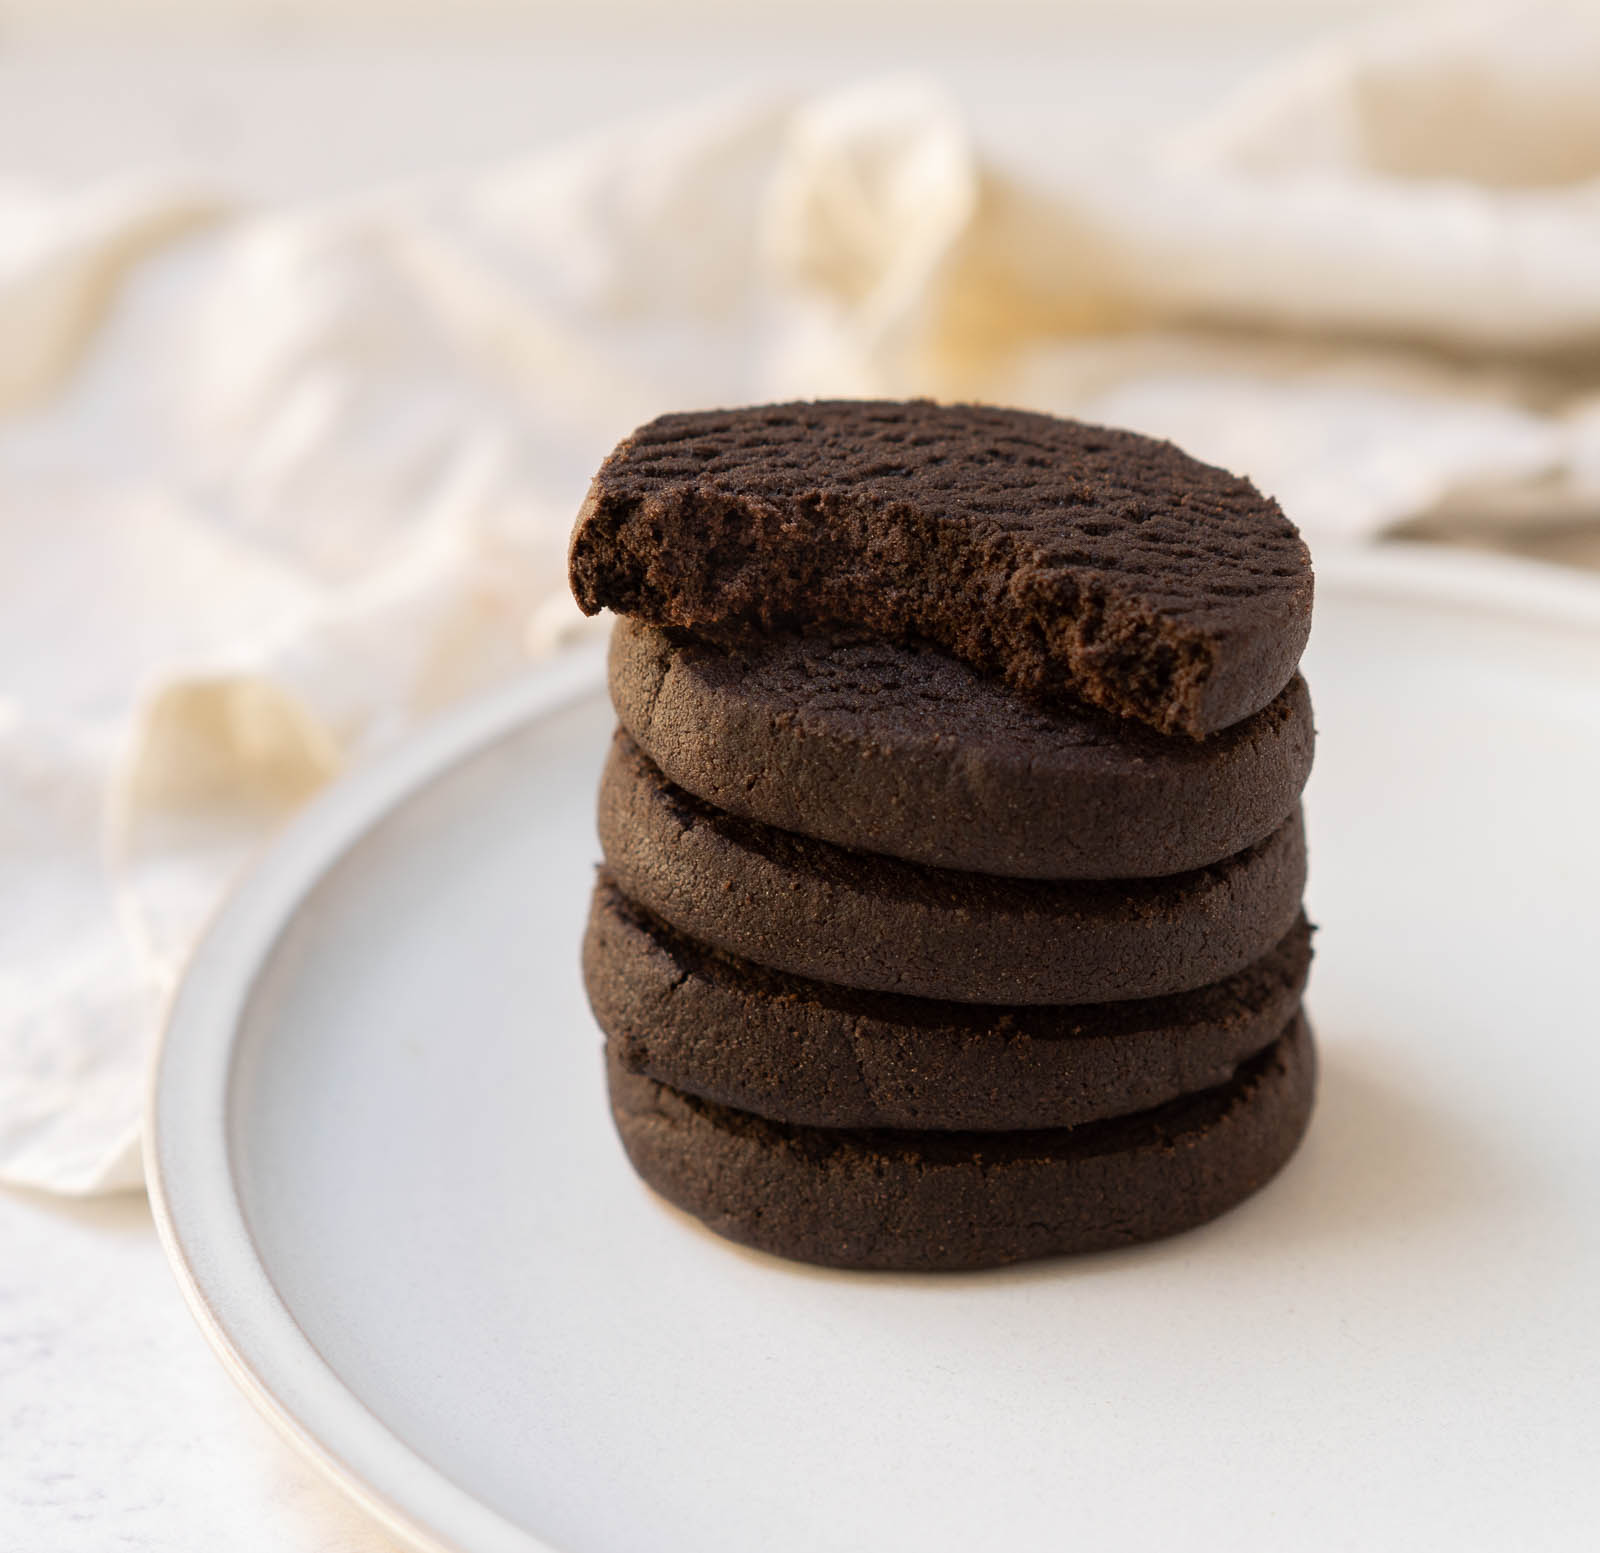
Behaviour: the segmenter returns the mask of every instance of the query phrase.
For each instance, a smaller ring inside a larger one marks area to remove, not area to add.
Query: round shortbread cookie
[[[1070,1126],[1147,1109],[1226,1082],[1240,1062],[1277,1039],[1298,1006],[1311,960],[1311,929],[1302,917],[1267,954],[1230,978],[1189,993],[1113,1004],[996,1007],[861,992],[776,973],[696,944],[629,901],[603,873],[595,889],[582,957],[591,1006],[620,1066],[685,1093],[781,1122],[826,1128],[996,1131]]]
[[[1293,676],[1310,630],[1314,585],[1307,548],[1278,506],[1247,481],[1139,434],[1008,408],[911,402],[831,401],[665,415],[632,433],[601,465],[577,519],[569,551],[569,583],[585,614],[607,608],[657,625],[783,631],[818,623],[860,627],[887,641],[930,640],[983,673],[1033,695],[1065,694],[1163,731],[1203,738],[1268,707]]]
[[[965,1002],[1018,1004],[1107,1002],[1187,991],[1231,975],[1265,954],[1296,921],[1305,874],[1304,834],[1298,810],[1261,843],[1214,865],[1163,879],[1100,882],[1021,880],[943,870],[850,851],[724,814],[670,785],[620,729],[600,784],[598,828],[607,864],[623,893],[690,937],[772,969],[848,987]]]
[[[1314,738],[1310,694],[1298,674],[1263,711],[1203,741],[1171,736],[1101,713],[1033,701],[929,645],[906,646],[835,632],[713,643],[622,619],[613,632],[609,671],[611,696],[620,720],[651,760],[677,786],[730,813],[844,846],[940,867],[1017,877],[1107,879],[1164,876],[1211,864],[1263,839],[1293,810],[1311,768]]]
[[[1307,1127],[1315,1086],[1315,1056],[1306,1020],[1298,1014],[1280,1040],[1240,1066],[1226,1084],[1139,1114],[1067,1129],[1005,1133],[853,1132],[786,1126],[693,1098],[609,1063],[613,1117],[635,1171],[657,1192],[727,1238],[791,1259],[847,1269],[960,1270],[1135,1244],[1192,1228],[1236,1205],[1266,1183],[1292,1155]]]

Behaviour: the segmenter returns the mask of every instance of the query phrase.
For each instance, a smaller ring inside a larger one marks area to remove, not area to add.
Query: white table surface
[[[75,181],[144,164],[185,164],[257,199],[318,196],[413,172],[477,165],[602,121],[620,106],[645,112],[754,75],[816,84],[856,78],[899,63],[931,68],[948,80],[988,139],[1043,170],[1064,131],[1111,138],[1198,110],[1323,19],[1302,12],[1219,31],[1196,24],[1137,34],[1055,19],[1043,8],[1011,12],[1007,29],[966,38],[947,18],[913,29],[860,24],[847,41],[817,33],[781,42],[754,30],[720,35],[715,48],[690,35],[659,33],[634,59],[620,58],[607,40],[577,35],[474,43],[321,41],[293,32],[256,39],[153,46],[82,41],[0,45],[0,175]],[[280,1442],[215,1363],[178,1296],[141,1196],[76,1204],[0,1189],[0,1548],[42,1553],[106,1549],[370,1553],[393,1546]]]
[[[395,1546],[284,1445],[213,1360],[176,1289],[141,1194],[73,1205],[27,1193],[0,1191],[0,1547],[22,1553],[95,1553],[101,1549],[267,1553],[377,1553]]]

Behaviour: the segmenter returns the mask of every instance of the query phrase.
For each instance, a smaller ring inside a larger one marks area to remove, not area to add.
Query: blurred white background
[[[577,0],[275,3],[271,0],[198,0],[167,4],[134,0],[10,0],[0,5],[0,172],[80,180],[142,163],[194,166],[262,199],[339,193],[385,179],[465,169],[560,138],[754,81],[822,89],[886,70],[925,69],[940,76],[967,106],[979,131],[1008,154],[1047,171],[1062,135],[1108,144],[1170,124],[1215,104],[1262,67],[1326,30],[1394,10],[1368,0],[987,0],[982,4],[950,0]]]

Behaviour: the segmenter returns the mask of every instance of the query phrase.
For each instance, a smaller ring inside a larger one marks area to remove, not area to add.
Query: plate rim
[[[483,691],[428,721],[395,747],[335,782],[296,815],[219,904],[166,1001],[147,1087],[142,1151],[147,1189],[158,1236],[188,1309],[231,1379],[301,1457],[384,1528],[419,1553],[452,1553],[464,1547],[502,1553],[556,1553],[549,1543],[512,1524],[441,1473],[368,1410],[315,1348],[279,1294],[250,1234],[232,1171],[228,1100],[239,1014],[248,1003],[256,975],[306,896],[331,866],[392,810],[460,762],[534,719],[557,712],[604,683],[604,643],[578,646],[508,683]],[[376,1451],[393,1461],[407,1493],[380,1488],[360,1464]],[[284,1366],[298,1367],[323,1426],[281,1394],[296,1389]]]
[[[189,1311],[232,1380],[305,1461],[392,1535],[420,1553],[556,1553],[551,1544],[507,1520],[439,1471],[373,1414],[320,1355],[280,1296],[249,1232],[231,1168],[228,1096],[239,1021],[262,965],[312,887],[352,846],[399,804],[486,746],[536,718],[556,713],[604,683],[604,642],[581,645],[511,681],[478,693],[427,722],[393,748],[337,780],[297,815],[219,905],[167,1000],[149,1073],[142,1140],[146,1183],[159,1239]],[[1393,600],[1486,610],[1540,627],[1600,634],[1600,582],[1552,564],[1418,543],[1386,543],[1331,551],[1315,559],[1318,587]]]

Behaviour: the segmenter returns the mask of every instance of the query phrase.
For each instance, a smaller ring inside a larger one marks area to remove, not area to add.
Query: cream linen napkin
[[[316,788],[455,696],[512,672],[582,630],[563,584],[565,533],[590,471],[617,436],[662,409],[819,393],[981,395],[1141,426],[1257,477],[1321,543],[1491,505],[1576,520],[1600,502],[1600,122],[1588,83],[1600,77],[1600,35],[1580,11],[1409,23],[1329,46],[1169,145],[1131,148],[1120,167],[1063,165],[1050,189],[1025,186],[978,152],[959,113],[932,86],[893,80],[817,100],[730,99],[443,186],[384,190],[326,207],[240,212],[157,183],[64,198],[0,190],[0,845],[0,1178],[79,1194],[135,1184],[141,1082],[156,1008],[208,913],[246,858]]]

